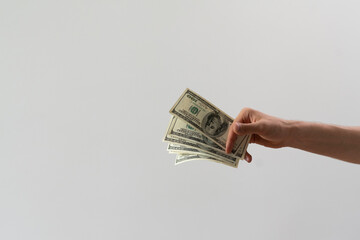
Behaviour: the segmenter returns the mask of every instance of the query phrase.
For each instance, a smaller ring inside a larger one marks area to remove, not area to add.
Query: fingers
[[[245,159],[249,164],[252,160],[252,157],[247,151],[245,155]]]
[[[234,129],[237,128],[238,130],[238,124],[239,122],[244,123],[251,123],[251,116],[254,112],[254,110],[249,108],[243,108],[236,118],[230,127],[226,144],[226,153],[230,153],[237,138],[238,137],[236,136],[241,134]]]
[[[262,129],[263,128],[262,123],[258,122],[252,123],[245,123],[233,122],[229,130],[226,146],[226,153],[230,153],[236,140],[238,135],[242,135],[240,136],[252,134],[257,134],[261,133]]]
[[[253,109],[249,108],[243,108],[235,119],[234,122],[249,123],[250,123],[254,121],[254,117],[260,114],[259,112]]]
[[[237,136],[237,134],[232,131],[231,132],[230,130],[229,135],[227,142],[226,149],[226,153],[230,153],[232,149],[233,145],[236,140]],[[252,156],[247,152],[246,152],[244,160],[245,159],[249,164],[252,160]]]
[[[247,123],[243,123],[235,122],[234,125],[233,129],[236,134],[238,135],[242,135],[255,134],[253,133],[257,134],[261,133],[262,129],[263,126],[261,122]]]
[[[231,152],[238,135],[245,135],[255,133],[259,133],[261,130],[261,126],[255,119],[260,118],[261,114],[261,113],[257,111],[250,108],[243,108],[236,118],[230,127],[226,144],[226,153],[230,153]],[[249,158],[251,162],[251,155],[249,155],[250,156]]]

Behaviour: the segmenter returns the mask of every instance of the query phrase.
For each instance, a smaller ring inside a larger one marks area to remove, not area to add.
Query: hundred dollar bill
[[[169,142],[167,150],[169,151],[169,153],[183,154],[202,155],[214,158],[217,158],[223,162],[227,164],[232,166],[237,167],[238,161],[233,161],[229,159],[227,159],[219,158],[211,154],[207,153],[195,148],[188,147],[188,146],[174,144]]]
[[[212,155],[217,158],[222,158],[220,159],[228,160],[236,164],[236,166],[240,158],[237,158],[233,156],[227,154],[223,151],[221,151],[211,148],[207,146],[203,145],[193,142],[186,141],[186,140],[174,137],[169,137],[171,136],[166,135],[164,139],[165,142],[168,142],[173,144],[180,145],[187,147],[188,147],[199,150],[199,151]]]
[[[196,154],[198,155],[186,154],[178,154],[176,157],[175,161],[175,165],[177,165],[188,161],[199,160],[208,160],[221,163],[235,167],[235,165],[232,165],[228,163],[223,161],[223,160],[210,157],[202,155]]]
[[[171,137],[175,137],[186,140],[186,141],[195,143],[199,144],[215,149],[224,153],[225,153],[224,149],[218,145],[199,131],[183,120],[177,117],[173,116],[170,121],[169,127],[168,127],[166,135]],[[245,139],[240,147],[240,148],[244,149],[246,147],[247,139],[246,137]],[[240,158],[243,156],[238,151],[237,155],[232,155],[235,157]]]
[[[203,134],[211,139],[211,140],[224,149],[225,149],[226,145],[226,141],[230,125],[233,121],[233,119],[205,99],[189,89],[186,89],[185,91],[171,109],[170,112],[173,115],[182,119],[197,129]],[[250,137],[246,136],[242,136],[237,138],[233,148],[232,153],[236,155],[240,155],[242,159],[245,156],[247,143],[245,141],[249,141]]]

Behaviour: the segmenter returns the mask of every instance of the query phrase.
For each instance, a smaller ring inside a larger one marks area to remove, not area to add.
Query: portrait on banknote
[[[228,127],[228,125],[227,123],[222,121],[221,117],[217,113],[213,112],[209,112],[211,113],[206,114],[203,119],[202,122],[202,128],[204,132],[210,136],[215,137],[221,136],[221,135],[225,133]]]

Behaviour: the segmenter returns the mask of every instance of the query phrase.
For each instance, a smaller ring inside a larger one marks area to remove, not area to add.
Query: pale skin
[[[238,136],[253,134],[250,143],[255,143],[266,147],[273,148],[291,147],[345,161],[347,162],[360,164],[360,127],[352,127],[332,125],[328,124],[311,122],[287,120],[271,116],[249,108],[244,108],[239,114],[231,125],[227,140],[226,148],[226,152],[230,153]],[[245,160],[250,163],[252,160],[252,156],[246,152]]]

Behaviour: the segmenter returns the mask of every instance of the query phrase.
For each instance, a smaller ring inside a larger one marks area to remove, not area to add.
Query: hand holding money
[[[168,127],[164,140],[169,143],[168,148],[168,152],[179,154],[176,158],[176,164],[192,160],[202,160],[204,159],[221,163],[235,167],[237,167],[240,159],[244,159],[247,147],[250,140],[250,135],[245,135],[237,137],[233,136],[231,143],[232,146],[228,153],[225,152],[227,138],[230,133],[230,127],[233,122],[233,119],[206,100],[191,90],[186,89],[179,99],[171,109],[170,112],[173,116]]]
[[[272,148],[278,148],[286,146],[286,142],[288,134],[285,126],[289,125],[289,121],[271,116],[255,110],[248,108],[244,108],[238,115],[234,121],[230,128],[226,145],[226,152],[230,153],[237,138],[239,134],[241,136],[248,134],[252,134],[251,142]],[[246,153],[245,158],[250,163],[253,157],[248,153]]]
[[[360,163],[360,127],[356,126],[352,127],[310,122],[286,120],[267,115],[253,109],[245,108],[241,111],[235,120],[230,117],[203,98],[197,94],[187,89],[179,99],[170,111],[173,116],[170,122],[164,141],[169,142],[168,149],[169,152],[178,154],[175,160],[175,164],[181,163],[194,160],[206,160],[213,161],[236,167],[238,166],[238,161],[245,158],[247,162],[251,162],[252,157],[246,150],[249,142],[272,148],[291,147],[331,157],[353,163]]]

